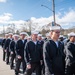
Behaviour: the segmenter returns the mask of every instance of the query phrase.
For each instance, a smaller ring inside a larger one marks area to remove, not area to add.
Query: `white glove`
[[[21,56],[20,55],[16,56],[19,58],[17,59],[21,59]]]
[[[6,50],[5,51],[6,53]]]
[[[31,69],[31,64],[27,64],[27,69]]]
[[[12,50],[11,53],[12,54],[13,54]]]

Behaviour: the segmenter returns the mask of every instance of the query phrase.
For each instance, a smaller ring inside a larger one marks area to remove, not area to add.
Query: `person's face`
[[[55,39],[57,40],[59,38],[60,34],[60,30],[54,30],[51,32],[51,36]]]
[[[41,40],[43,38],[40,36],[38,36],[38,40]]]
[[[32,34],[32,38],[35,39],[37,39],[37,34]]]
[[[70,40],[73,42],[75,42],[75,36],[72,36],[71,38],[70,36]]]
[[[6,35],[5,38],[8,38],[8,35]]]
[[[14,40],[18,40],[18,36],[14,36]]]
[[[22,40],[23,39],[25,38],[25,34],[22,34],[20,35]]]
[[[10,33],[9,37],[12,38],[12,35]]]

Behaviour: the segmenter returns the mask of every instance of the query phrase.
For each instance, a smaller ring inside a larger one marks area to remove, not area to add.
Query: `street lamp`
[[[54,24],[55,26],[55,5],[54,0],[52,0],[52,9],[51,9],[45,5],[40,5],[48,9],[53,12],[53,16]]]
[[[45,5],[40,5],[47,8],[53,12],[54,11]]]

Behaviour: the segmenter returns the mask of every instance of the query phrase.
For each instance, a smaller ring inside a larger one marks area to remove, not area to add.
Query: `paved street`
[[[7,64],[3,61],[2,60],[2,52],[3,54],[2,49],[0,45],[0,75],[15,75],[14,72],[14,70],[10,70],[10,66],[9,65],[5,65]],[[34,73],[31,75],[36,75]],[[22,75],[24,74],[19,74]]]
[[[14,71],[12,69],[11,71],[9,65],[6,65],[6,63],[2,61],[2,48],[0,46],[0,75],[14,75]]]

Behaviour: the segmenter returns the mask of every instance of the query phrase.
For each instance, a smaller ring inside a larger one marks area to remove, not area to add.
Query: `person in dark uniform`
[[[17,52],[16,59],[16,64],[15,71],[15,75],[18,75],[19,73],[19,71],[21,63],[22,61],[23,73],[24,73],[26,69],[26,61],[24,59],[24,48],[27,41],[25,38],[26,34],[25,32],[21,32],[20,34],[20,38],[17,42],[16,47],[16,54]]]
[[[64,41],[63,43],[64,39],[64,36],[62,35],[59,36],[59,40],[63,45]]]
[[[74,45],[75,41],[75,33],[73,32],[69,33],[68,35],[70,38],[70,40],[65,47],[65,57],[66,55],[65,60],[65,64],[66,62],[65,67],[65,74],[68,75],[75,75],[75,43]]]
[[[42,38],[42,34],[38,34],[37,40],[38,40],[41,45],[41,49],[42,53],[41,58],[41,73],[44,75],[45,71],[44,63],[43,58],[43,48],[44,40]]]
[[[9,45],[12,40],[13,40],[12,35],[14,34],[10,33],[9,34],[9,38],[5,41],[5,45],[4,49],[6,50],[6,64],[9,64],[9,60],[10,54]]]
[[[41,55],[41,44],[40,44],[38,40],[37,42],[37,36],[38,32],[34,31],[36,32],[32,32],[31,39],[32,37],[32,40],[27,42],[26,47],[25,45],[25,49],[26,57],[25,55],[27,63],[26,75],[31,75],[33,71],[34,72],[35,70],[36,75],[41,75],[41,67],[40,62],[42,53]]]
[[[18,39],[19,36],[16,34],[14,35],[13,36],[13,40],[11,41],[9,46],[10,50],[10,57],[11,55],[10,62],[10,68],[13,69],[14,67],[14,60],[16,57],[16,46]]]
[[[62,35],[60,35],[58,40],[60,41],[63,46],[63,50],[65,46],[64,41],[64,36]]]
[[[51,35],[50,32],[45,34],[47,35],[46,36],[47,40],[50,40],[51,39]]]
[[[53,26],[50,28],[51,32],[51,39],[45,42],[43,48],[43,54],[45,66],[45,75],[64,75],[64,67],[65,69],[64,64],[64,59],[63,61],[64,55],[64,50],[63,50],[61,42],[58,41],[58,40],[60,33],[60,27],[58,26]]]
[[[3,52],[3,61],[5,61],[6,51],[4,48],[5,44],[5,42],[8,38],[8,34],[5,34],[5,38],[2,40],[2,44]]]

